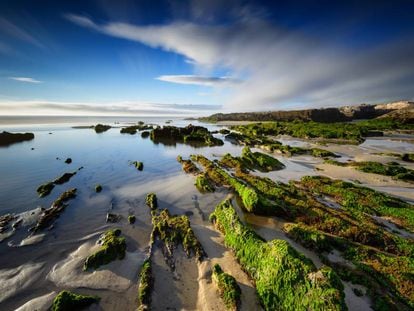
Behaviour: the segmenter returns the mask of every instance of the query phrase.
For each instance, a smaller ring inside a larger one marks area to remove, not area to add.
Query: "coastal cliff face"
[[[403,101],[402,101],[383,104],[371,105],[364,104],[353,106],[346,106],[338,108],[310,109],[303,110],[281,111],[256,112],[236,113],[230,113],[226,114],[220,113],[214,114],[208,117],[200,118],[201,121],[213,122],[226,121],[288,121],[297,120],[321,122],[335,122],[350,121],[360,119],[372,119],[396,111],[414,109],[414,102]]]

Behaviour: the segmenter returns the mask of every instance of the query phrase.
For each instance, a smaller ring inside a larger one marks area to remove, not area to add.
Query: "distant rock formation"
[[[11,133],[4,131],[0,134],[0,146],[7,146],[16,143],[20,142],[27,141],[34,139],[34,134],[32,133]]]
[[[335,122],[350,121],[360,119],[371,119],[396,111],[407,109],[414,109],[414,102],[403,101],[371,105],[364,104],[352,106],[346,106],[338,108],[309,109],[303,110],[279,111],[257,112],[233,113],[224,114],[220,113],[214,114],[208,117],[200,118],[200,121],[210,122],[229,121],[291,121],[296,120],[322,122]]]

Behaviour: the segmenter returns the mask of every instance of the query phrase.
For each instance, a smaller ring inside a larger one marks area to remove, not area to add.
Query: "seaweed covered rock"
[[[384,193],[365,187],[341,180],[337,180],[322,176],[304,176],[301,180],[300,184],[305,188],[315,194],[328,196],[346,209],[353,211],[363,212],[372,215],[384,216],[391,217],[394,221],[408,230],[414,233],[414,209],[412,205],[400,199]]]
[[[72,163],[72,159],[71,158],[67,158],[64,162],[67,164],[71,164]]]
[[[135,161],[131,163],[134,165],[137,170],[142,171],[144,166],[143,164],[144,163],[139,161]]]
[[[36,190],[39,195],[39,197],[44,197],[51,193],[54,187],[55,186],[53,182],[47,182],[47,183],[40,185]]]
[[[202,260],[204,256],[204,251],[199,241],[195,236],[190,224],[188,217],[184,215],[171,215],[167,209],[163,209],[158,214],[154,214],[152,218],[153,228],[153,236],[164,242],[168,250],[172,253],[174,248],[179,244],[182,244],[184,250],[188,256],[195,255],[198,260]]]
[[[68,311],[79,310],[87,307],[94,303],[98,303],[101,297],[96,296],[82,295],[73,293],[69,291],[64,290],[59,293],[54,299],[51,308],[52,311]]]
[[[72,172],[70,173],[65,173],[59,177],[54,180],[53,183],[56,185],[60,185],[67,182],[75,175],[76,175],[76,172]]]
[[[221,297],[223,300],[225,305],[228,310],[237,310],[237,308],[240,303],[241,290],[234,277],[228,274],[223,271],[219,264],[215,264],[213,267],[212,279],[217,287]]]
[[[251,152],[250,148],[246,146],[242,151],[242,159],[244,163],[246,163],[249,168],[256,168],[261,171],[265,172],[283,169],[285,166],[278,160],[266,154],[258,152]]]
[[[95,192],[98,193],[102,191],[102,186],[99,184],[95,186]]]
[[[98,251],[91,255],[86,258],[83,268],[85,271],[89,269],[96,269],[103,265],[107,264],[117,259],[121,260],[125,257],[126,249],[126,243],[125,238],[120,236],[122,231],[119,229],[111,229],[104,233],[100,240],[101,247]]]
[[[199,126],[193,126],[191,124],[185,127],[165,126],[156,128],[152,130],[150,136],[152,140],[156,143],[171,144],[180,143],[184,143],[196,146],[220,146],[224,144],[222,140],[214,137],[208,130],[209,129]]]
[[[140,311],[147,310],[149,309],[149,305],[151,301],[151,290],[153,281],[152,274],[152,267],[150,258],[149,258],[144,261],[144,262],[141,268],[141,271],[139,276],[138,295],[139,306],[138,310]]]
[[[199,173],[199,169],[197,167],[190,159],[186,160],[182,159],[182,157],[181,156],[177,156],[177,160],[181,165],[182,163],[182,168],[186,173],[197,174]]]
[[[128,217],[128,221],[130,224],[134,224],[136,220],[136,217],[133,215],[129,215]]]
[[[143,123],[141,124],[139,124],[126,127],[122,128],[120,131],[121,134],[128,134],[133,135],[137,133],[137,131],[151,130],[154,127],[151,125],[146,125]],[[142,122],[141,120],[140,122]]]
[[[94,126],[94,129],[96,133],[101,133],[105,132],[111,128],[112,127],[108,125],[98,124]]]
[[[229,199],[219,204],[210,218],[224,235],[225,244],[234,251],[235,255],[243,268],[255,282],[258,296],[265,310],[346,310],[344,298],[343,286],[335,272],[327,266],[317,270],[311,261],[293,248],[285,240],[274,240],[266,242],[252,230],[243,225]]]
[[[394,179],[412,183],[414,183],[414,170],[405,167],[401,165],[397,162],[382,163],[373,161],[363,161],[359,162],[355,161],[352,161],[345,163],[332,160],[325,160],[325,164],[326,163],[339,166],[348,167],[352,167],[360,171],[367,173],[380,174],[378,175],[390,176]]]
[[[76,193],[77,189],[73,188],[63,193],[55,200],[50,208],[45,210],[36,224],[35,227],[31,228],[32,232],[36,232],[42,229],[49,227],[52,222],[59,216],[66,206],[65,202],[76,197]]]
[[[150,136],[150,132],[148,131],[144,131],[141,133],[141,137],[144,138],[144,139],[149,137]]]
[[[32,133],[11,133],[4,131],[0,134],[0,146],[7,146],[16,143],[25,141],[29,141],[34,139],[34,134]]]
[[[403,161],[410,162],[414,162],[414,153],[406,153],[402,155],[401,154],[401,158]]]
[[[205,174],[201,174],[196,177],[195,184],[196,188],[202,193],[210,192],[214,192],[215,191],[214,187],[208,178]]]
[[[227,185],[232,187],[239,195],[246,210],[250,212],[260,212],[260,199],[258,193],[251,187],[241,182],[236,178],[230,175],[225,171],[214,163],[201,155],[192,155],[191,159],[201,164],[205,169],[205,174],[213,181],[218,185]]]
[[[53,189],[55,185],[60,185],[65,183],[69,181],[77,172],[75,171],[76,172],[65,173],[63,174],[59,177],[54,180],[55,181],[45,183],[39,186],[36,191],[38,192],[39,196],[40,197],[44,197],[50,194]],[[79,171],[82,167],[78,169]]]
[[[149,193],[148,195],[147,193],[146,199],[145,201],[147,205],[151,210],[155,210],[158,206],[157,197],[155,193]]]

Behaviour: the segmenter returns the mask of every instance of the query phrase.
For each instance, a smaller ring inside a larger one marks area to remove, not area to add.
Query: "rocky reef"
[[[224,144],[222,140],[214,137],[208,130],[207,128],[199,126],[193,126],[191,124],[185,127],[165,126],[156,128],[152,130],[150,136],[154,143],[162,143],[168,145],[174,145],[177,143],[182,143],[200,147],[205,146],[220,146]]]
[[[50,226],[53,222],[61,213],[65,209],[66,205],[65,203],[70,200],[76,197],[76,193],[77,189],[73,188],[63,193],[53,202],[52,206],[48,209],[44,210],[39,219],[34,227],[30,229],[34,233],[38,231],[46,228]]]

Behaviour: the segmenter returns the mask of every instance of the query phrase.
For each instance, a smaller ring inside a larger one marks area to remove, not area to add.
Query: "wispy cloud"
[[[209,77],[205,76],[187,75],[163,75],[156,78],[157,80],[174,83],[181,84],[185,84],[205,86],[214,87],[222,87],[235,85],[240,83],[241,81],[237,79],[229,77]]]
[[[36,46],[40,48],[44,48],[44,45],[34,36],[25,30],[13,23],[7,19],[2,17],[0,17],[0,32],[17,39],[31,44]]]
[[[229,25],[198,24],[191,22],[174,22],[170,24],[143,26],[114,22],[99,24],[84,16],[72,17],[71,21],[81,26],[89,28],[107,35],[139,42],[149,46],[180,54],[199,67],[228,69],[233,77],[243,76],[243,82],[232,85],[232,94],[226,104],[226,108],[247,110],[277,108],[284,104],[316,106],[330,106],[364,102],[378,102],[403,98],[412,98],[414,78],[414,42],[410,40],[400,40],[370,47],[352,48],[340,42],[340,33],[334,38],[327,36],[323,37],[317,32],[294,32],[286,30],[259,18],[242,18]]]
[[[9,77],[9,79],[21,82],[27,83],[31,83],[36,84],[43,83],[43,81],[37,80],[33,78],[29,77]]]
[[[196,115],[209,114],[222,108],[216,105],[189,105],[140,102],[121,102],[99,103],[71,102],[64,102],[41,100],[32,100],[28,101],[20,100],[2,100],[0,103],[0,115],[68,115],[125,116],[132,116],[169,115],[192,116]]]

